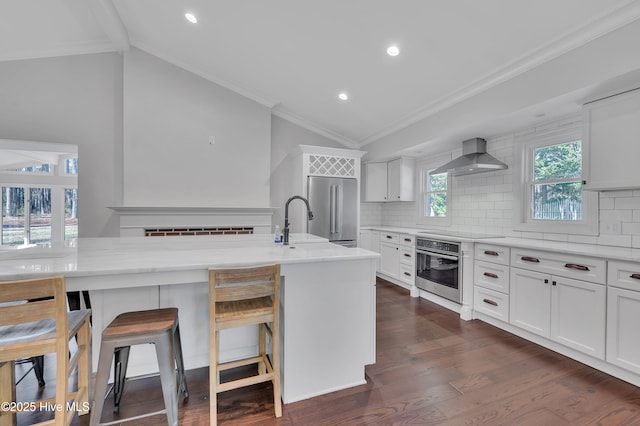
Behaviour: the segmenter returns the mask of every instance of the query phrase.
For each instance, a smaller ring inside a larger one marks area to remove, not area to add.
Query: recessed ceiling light
[[[389,56],[395,56],[399,55],[400,51],[399,47],[395,45],[391,45],[393,46],[389,46],[386,51]]]
[[[338,98],[341,100],[345,101],[349,99],[348,93],[342,92],[338,94]]]
[[[193,13],[187,12],[189,13],[185,13],[185,18],[190,22],[194,24],[198,22],[198,21],[196,17]]]

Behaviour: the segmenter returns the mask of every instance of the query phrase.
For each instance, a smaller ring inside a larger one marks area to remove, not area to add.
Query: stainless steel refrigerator
[[[308,221],[308,233],[327,238],[330,242],[354,248],[357,244],[357,236],[358,232],[357,225],[357,180],[349,178],[340,178],[313,176],[308,176],[307,191],[309,203],[315,219]]]

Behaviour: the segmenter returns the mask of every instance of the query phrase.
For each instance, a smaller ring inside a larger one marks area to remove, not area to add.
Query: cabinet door
[[[401,169],[402,165],[400,159],[389,161],[387,169],[387,185],[388,201],[401,201]]]
[[[605,330],[606,286],[573,279],[552,276],[551,313],[551,338],[557,342],[600,359],[604,359],[605,351]]]
[[[550,275],[511,267],[510,278],[509,316],[511,324],[542,336],[549,337],[550,333],[550,312],[551,288]]]
[[[376,253],[380,253],[380,231],[371,230],[371,241],[370,250],[376,252]],[[380,271],[380,267],[381,261],[379,257],[376,261],[376,272]]]
[[[638,336],[638,324],[640,324],[640,292],[632,291],[624,289],[609,287],[608,292],[607,325],[607,362],[618,366],[640,375],[640,340]]]
[[[371,250],[371,231],[369,230],[360,230],[358,243],[358,247],[369,250]]]
[[[415,160],[410,158],[403,157],[389,162],[387,169],[387,195],[388,201],[414,201],[415,199],[414,188]]]
[[[399,249],[397,245],[395,245],[384,243],[380,243],[380,253],[381,255],[380,272],[394,278],[398,278],[399,274]]]
[[[387,201],[387,163],[369,163],[365,165],[365,172],[366,176],[365,183],[365,194],[364,201],[375,202]]]
[[[640,88],[629,92],[584,105],[583,115],[584,173],[586,180],[585,190],[599,190],[628,189],[640,187],[640,169],[637,162],[640,155]]]

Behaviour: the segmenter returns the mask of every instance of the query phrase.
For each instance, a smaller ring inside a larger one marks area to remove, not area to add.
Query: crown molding
[[[352,149],[356,148],[358,146],[357,142],[341,135],[329,129],[297,115],[279,105],[272,109],[272,114],[291,122],[312,132],[320,135],[337,142],[346,147]]]
[[[265,95],[258,94],[257,91],[248,89],[236,83],[226,80],[221,79],[214,75],[192,66],[181,60],[166,54],[142,42],[138,42],[135,38],[131,40],[131,45],[143,51],[185,70],[245,97],[271,109],[280,102]]]
[[[546,44],[524,54],[500,68],[452,92],[423,107],[418,109],[359,142],[357,147],[362,147],[379,139],[400,130],[500,84],[537,67],[609,33],[635,21],[640,18],[640,0],[630,0],[624,5],[614,10],[604,14],[580,26],[569,31]]]

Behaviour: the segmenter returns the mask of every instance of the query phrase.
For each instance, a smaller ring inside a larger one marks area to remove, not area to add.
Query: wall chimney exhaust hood
[[[447,163],[430,173],[433,174],[447,173],[456,176],[507,169],[509,167],[490,155],[486,151],[486,140],[479,138],[473,138],[463,142],[463,155]]]

